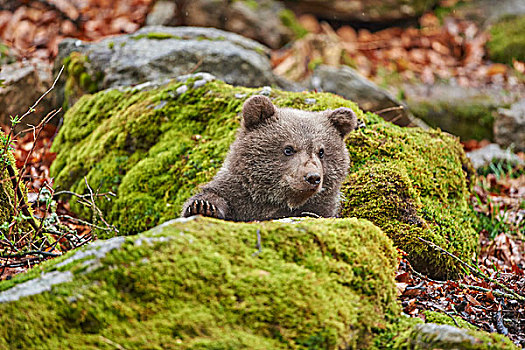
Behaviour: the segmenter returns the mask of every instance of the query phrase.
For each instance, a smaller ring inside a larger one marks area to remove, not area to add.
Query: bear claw
[[[196,200],[188,206],[186,210],[186,216],[201,215],[209,217],[223,218],[218,208],[213,204],[205,200]]]

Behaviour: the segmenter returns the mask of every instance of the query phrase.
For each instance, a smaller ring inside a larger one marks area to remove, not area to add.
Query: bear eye
[[[323,159],[321,158],[323,158],[325,153],[324,150],[325,149],[320,149],[319,152],[319,158]]]
[[[286,156],[290,156],[294,154],[295,152],[294,148],[292,146],[288,146],[284,148],[284,153]]]

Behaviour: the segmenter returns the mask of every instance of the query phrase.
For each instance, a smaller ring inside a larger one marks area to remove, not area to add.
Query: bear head
[[[349,164],[349,156],[344,141],[345,136],[357,127],[357,118],[354,112],[349,108],[312,112],[286,108],[276,108],[270,99],[264,96],[253,96],[246,101],[243,107],[242,125],[226,161],[229,171],[237,176],[242,176],[249,192],[255,202],[277,205],[285,205],[292,209],[302,206],[311,198],[325,194],[331,196],[338,192],[342,183],[346,176]]]

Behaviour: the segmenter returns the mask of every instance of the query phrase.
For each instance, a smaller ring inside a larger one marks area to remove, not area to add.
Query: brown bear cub
[[[350,108],[341,108],[319,112],[311,112],[285,108],[276,108],[266,96],[253,96],[246,101],[243,107],[243,120],[235,141],[231,146],[223,166],[211,182],[203,186],[200,193],[187,200],[183,207],[182,216],[187,217],[198,214],[211,217],[235,221],[247,221],[275,219],[294,216],[309,216],[334,217],[339,213],[340,187],[346,176],[349,165],[349,157],[344,141],[345,136],[357,127],[357,117]]]

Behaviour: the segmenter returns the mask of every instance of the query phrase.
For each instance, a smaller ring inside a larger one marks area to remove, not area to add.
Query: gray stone
[[[488,165],[494,161],[506,161],[512,164],[523,164],[522,160],[508,149],[506,150],[502,149],[498,144],[490,144],[484,147],[467,153],[467,156],[471,161],[475,169],[478,169]]]
[[[428,349],[440,348],[457,349],[466,349],[468,346],[479,345],[480,341],[476,338],[468,333],[468,329],[463,329],[448,325],[441,325],[430,323],[420,324],[415,326],[411,334],[410,344],[415,348]]]
[[[396,124],[402,126],[418,126],[425,127],[424,123],[411,116],[404,105],[398,101],[387,91],[380,88],[353,69],[347,66],[335,67],[320,65],[314,72],[310,80],[310,88],[320,91],[332,92],[357,103],[362,110],[375,112],[386,120],[391,121]]]
[[[177,9],[177,4],[173,1],[162,0],[156,2],[148,14],[146,20],[146,26],[166,25],[170,25],[175,17]]]
[[[422,84],[403,84],[399,88],[404,94],[409,109],[415,116],[431,126],[440,128],[465,140],[473,139],[480,140],[484,139],[493,140],[493,124],[498,108],[510,105],[525,92],[522,88],[517,88],[513,91],[509,91],[496,87],[470,88],[459,86],[453,82],[430,85]]]
[[[198,80],[193,83],[193,86],[194,88],[198,88],[204,86],[207,82],[206,80],[202,79],[200,80]]]
[[[17,285],[0,293],[0,303],[10,302],[18,300],[23,297],[39,294],[46,291],[50,291],[53,285],[59,284],[71,281],[73,278],[73,273],[69,271],[62,272],[58,271],[52,271],[54,272],[44,273],[39,277]]]
[[[262,43],[272,48],[279,48],[292,39],[294,34],[291,29],[284,25],[281,19],[281,15],[285,8],[280,1],[268,0],[234,1],[200,0],[177,0],[171,1],[161,0],[154,5],[146,20],[147,25],[195,26],[202,27],[213,27],[242,35]]]
[[[35,102],[51,87],[53,82],[51,72],[51,65],[37,60],[30,61],[16,62],[11,64],[2,66],[0,73],[0,79],[4,80],[3,85],[0,89],[0,125],[11,126],[10,116],[23,116]],[[36,107],[34,112],[29,114],[15,129],[16,132],[28,128],[28,125],[36,125],[50,112],[55,108],[54,94],[52,92],[40,101]],[[52,122],[58,122],[58,118],[55,117]]]
[[[489,25],[509,16],[517,16],[525,14],[525,1],[521,0],[479,0],[472,2],[466,2],[461,6],[454,9],[454,15],[458,17],[468,18],[470,20],[485,26],[485,25]]]
[[[64,58],[76,51],[87,55],[86,69],[91,77],[104,75],[98,85],[99,90],[121,86],[130,86],[146,82],[176,77],[193,71],[210,72],[218,78],[230,84],[252,87],[271,85],[281,86],[282,79],[278,78],[272,73],[268,48],[254,41],[235,34],[211,28],[179,27],[166,27],[156,26],[143,28],[135,33],[106,39],[96,43],[79,42],[78,40],[66,39],[59,45],[59,52],[55,69],[59,67]],[[65,81],[62,81],[59,90],[60,104],[63,100]],[[209,82],[209,76],[203,76]]]
[[[94,263],[99,261],[106,256],[107,253],[115,249],[118,249],[124,242],[126,238],[121,236],[113,238],[104,241],[97,241],[91,244],[76,252],[72,256],[57,264],[56,265],[57,268],[63,267],[69,264],[79,260],[88,259],[83,262],[82,266],[87,266]]]
[[[498,109],[498,113],[494,125],[494,131],[495,141],[499,144],[505,147],[510,147],[517,151],[525,152],[525,98],[510,106],[510,109]]]
[[[187,92],[188,88],[187,85],[183,85],[179,86],[176,90],[176,94],[179,95],[183,94],[183,93]]]

